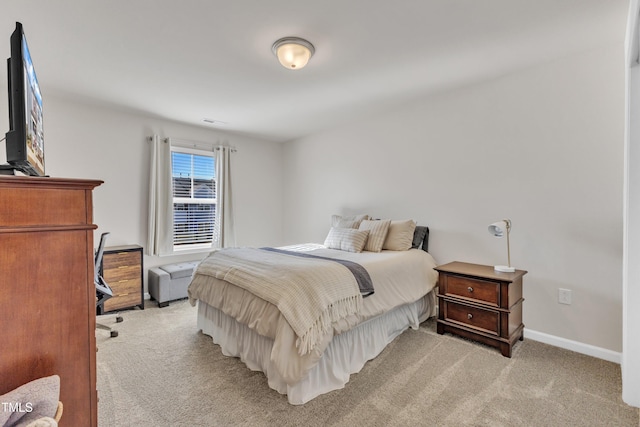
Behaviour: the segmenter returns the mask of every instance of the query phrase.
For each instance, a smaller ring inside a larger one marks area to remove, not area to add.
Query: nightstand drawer
[[[459,323],[478,330],[495,335],[499,335],[500,329],[500,316],[499,312],[486,310],[449,301],[443,301],[444,305],[444,320]]]
[[[141,268],[139,264],[135,265],[122,266],[111,269],[105,268],[103,276],[105,280],[109,283],[115,282],[119,282],[125,280],[136,279],[141,280]]]
[[[498,307],[500,306],[500,283],[496,282],[469,278],[461,276],[450,275],[446,278],[446,282],[444,291],[445,295],[459,297]]]
[[[121,280],[113,283],[113,287],[117,289],[117,291],[113,291],[114,296],[120,296],[132,294],[136,294],[137,292],[139,298],[141,284],[140,277],[132,279],[126,280]]]
[[[103,259],[103,268],[106,270],[114,269],[129,266],[135,266],[140,264],[140,253],[133,251],[131,252],[127,252],[105,253]]]
[[[118,295],[111,298],[104,302],[104,308],[105,312],[113,311],[120,309],[133,307],[139,303],[140,295],[138,288],[138,292],[134,293]]]

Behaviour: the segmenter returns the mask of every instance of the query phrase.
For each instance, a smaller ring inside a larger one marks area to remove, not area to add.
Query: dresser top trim
[[[62,188],[73,188],[92,189],[102,184],[104,182],[100,180],[74,179],[64,178],[43,177],[21,176],[12,176],[0,176],[0,187],[10,187],[14,188],[23,186],[25,187]]]

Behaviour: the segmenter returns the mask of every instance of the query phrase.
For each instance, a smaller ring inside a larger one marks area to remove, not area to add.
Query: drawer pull
[[[469,287],[467,288],[468,292],[472,293],[474,291],[473,287]]]
[[[470,321],[473,317],[474,316],[470,313],[469,314],[468,312],[467,317]]]

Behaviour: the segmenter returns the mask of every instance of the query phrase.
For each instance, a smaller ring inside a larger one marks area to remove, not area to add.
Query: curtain
[[[217,196],[216,219],[214,226],[214,246],[218,248],[231,247],[236,246],[233,212],[231,177],[231,153],[236,150],[227,146],[216,147],[216,174]]]
[[[170,255],[173,251],[173,206],[171,172],[171,156],[170,143],[166,140],[160,140],[159,136],[155,135],[150,138],[151,151],[149,186],[149,213],[147,254],[152,255]]]

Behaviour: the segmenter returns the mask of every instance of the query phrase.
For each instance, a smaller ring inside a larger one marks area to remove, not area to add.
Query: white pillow
[[[413,237],[416,226],[416,222],[412,220],[397,220],[395,221],[391,221],[387,235],[384,243],[382,249],[388,250],[401,251],[409,250],[412,245]]]
[[[348,216],[336,215],[332,215],[331,222],[331,227],[341,227],[340,223],[346,224],[348,222],[354,222],[350,225],[356,225],[349,228],[357,228],[362,220],[369,219],[369,215],[365,214]]]
[[[351,228],[358,229],[361,223],[361,220],[346,220],[342,219],[336,223],[333,227],[342,228]]]
[[[362,252],[369,234],[368,230],[361,231],[356,229],[348,228],[342,228],[332,227],[329,232],[323,245],[330,249],[337,249],[352,252]]]
[[[375,252],[379,252],[381,251],[386,238],[391,220],[364,220],[360,223],[359,230],[369,230],[369,235],[364,248],[365,251]]]

